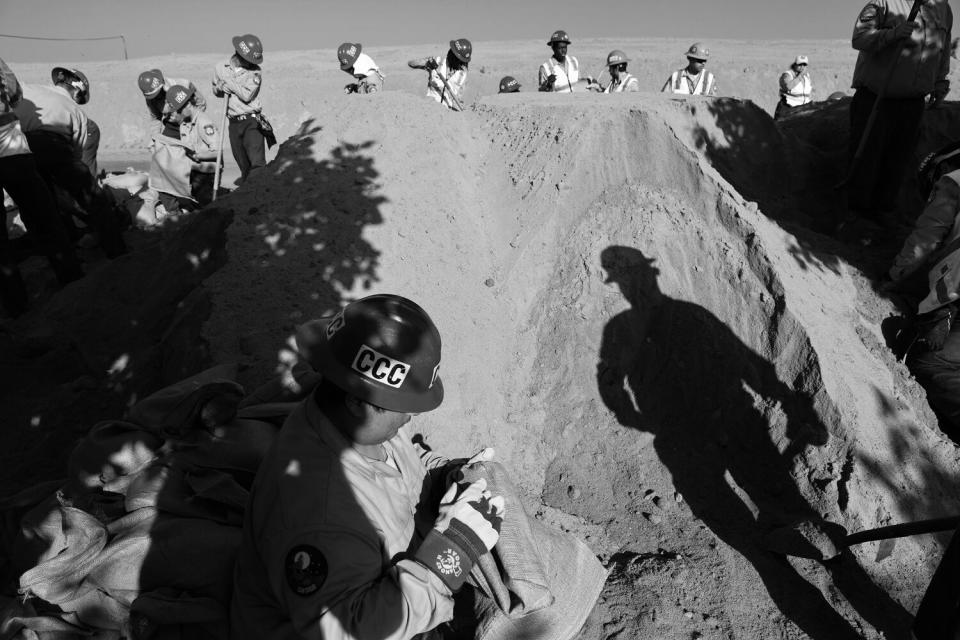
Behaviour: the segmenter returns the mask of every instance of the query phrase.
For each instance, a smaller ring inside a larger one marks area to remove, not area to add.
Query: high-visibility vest
[[[539,79],[542,84],[546,77],[552,74],[556,75],[556,81],[553,87],[553,92],[560,93],[569,93],[574,91],[574,88],[579,79],[579,63],[577,58],[567,55],[563,64],[552,57],[542,64],[539,73]]]
[[[687,76],[683,73],[683,68],[674,72],[671,76],[671,86],[673,94],[698,95],[711,95],[714,85],[714,77],[711,72],[704,70],[697,77],[696,84],[691,92],[690,88],[690,83]]]
[[[620,78],[620,82],[615,85],[615,81],[611,80],[611,81],[604,90],[604,93],[609,93],[624,92],[625,89],[630,82],[635,80],[634,76],[628,73],[624,73]]]
[[[788,91],[781,90],[781,95],[788,106],[793,107],[804,105],[812,102],[812,83],[810,77],[806,76],[803,80],[792,89]]]

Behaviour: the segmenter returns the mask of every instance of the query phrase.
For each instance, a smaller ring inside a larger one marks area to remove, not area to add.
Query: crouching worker
[[[430,469],[440,469],[448,461],[416,448],[405,425],[416,414],[436,409],[444,397],[439,373],[441,342],[439,332],[426,312],[410,300],[394,295],[373,295],[351,303],[337,316],[308,323],[298,331],[298,347],[324,380],[290,415],[258,472],[245,516],[242,547],[238,558],[231,617],[232,638],[409,639],[453,618],[454,600],[475,563],[497,543],[505,499],[490,494],[483,480],[444,487],[439,504],[422,504],[421,495],[430,495]]]
[[[243,538],[237,562],[231,616],[232,638],[306,638],[320,640],[451,640],[455,638],[525,638],[529,640],[571,640],[587,620],[607,575],[591,550],[578,539],[526,515],[519,493],[503,466],[493,460],[493,449],[484,449],[469,459],[449,460],[433,452],[405,426],[414,415],[436,409],[445,393],[439,374],[441,338],[427,312],[408,299],[393,295],[373,295],[350,303],[337,316],[308,322],[297,331],[298,350],[323,379],[289,416],[257,473],[245,515]]]
[[[167,100],[170,106],[173,121],[179,122],[181,139],[184,145],[186,155],[193,162],[190,173],[191,197],[198,202],[201,207],[211,203],[215,187],[214,183],[220,140],[216,126],[197,99],[197,92],[189,86],[173,85],[167,93]]]
[[[212,197],[213,175],[217,153],[217,131],[204,112],[198,109],[191,99],[195,92],[188,87],[174,85],[166,92],[166,99],[171,111],[169,117],[163,121],[163,131],[153,139],[149,186],[159,194],[159,201],[166,213],[173,215],[196,210],[199,204],[207,204]]]
[[[926,391],[929,403],[938,417],[941,429],[956,442],[960,442],[960,323],[956,322],[960,304],[960,144],[955,143],[931,155],[921,163],[919,179],[923,195],[929,194],[926,206],[889,272],[890,281],[883,288],[903,292],[916,311],[915,325],[900,338],[908,350],[905,357],[908,367]]]
[[[385,77],[372,58],[362,51],[362,45],[358,43],[347,43],[342,44],[338,47],[337,55],[341,70],[349,74],[354,78],[355,82],[348,84],[344,87],[344,92],[348,94],[356,93],[361,94],[369,94],[381,91]]]

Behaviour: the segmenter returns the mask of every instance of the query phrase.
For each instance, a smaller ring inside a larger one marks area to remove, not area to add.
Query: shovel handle
[[[847,535],[844,539],[845,547],[870,541],[897,538],[920,534],[951,530],[957,529],[960,524],[960,515],[948,517],[893,525],[862,531]]]

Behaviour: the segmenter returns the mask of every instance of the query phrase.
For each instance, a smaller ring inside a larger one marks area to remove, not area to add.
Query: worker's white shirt
[[[460,110],[454,100],[450,98],[449,94],[451,91],[458,102],[462,105],[463,97],[463,91],[467,78],[467,69],[463,68],[453,71],[448,69],[445,58],[437,57],[435,59],[438,65],[437,69],[429,71],[428,81],[427,96],[442,104],[454,110]],[[448,92],[440,76],[446,79],[450,92]]]
[[[384,445],[390,462],[376,462],[359,454],[323,414],[312,397],[301,403],[287,420],[257,474],[245,517],[242,543],[238,559],[232,607],[232,639],[297,638],[308,640],[407,640],[453,617],[453,600],[448,589],[432,571],[405,556],[419,547],[417,507],[430,463],[420,457],[405,426]],[[296,560],[301,570],[289,565]]]
[[[540,66],[538,77],[540,87],[543,85],[549,75],[553,74],[556,75],[556,80],[553,86],[553,92],[562,93],[569,93],[574,91],[574,88],[579,79],[579,63],[576,57],[567,55],[563,63],[558,62],[553,56]]]
[[[675,94],[688,95],[715,95],[716,90],[715,81],[713,74],[705,69],[696,75],[691,75],[685,68],[673,72],[663,90],[665,92],[669,91]]]
[[[4,125],[0,126],[0,157],[5,157],[32,153],[30,149],[25,136],[22,131],[19,120],[14,120]]]
[[[384,77],[379,68],[371,57],[366,54],[361,52],[354,63],[353,68],[353,75],[356,77],[365,77],[374,73],[382,78]]]
[[[797,74],[792,69],[783,73],[780,80],[781,89],[780,92],[788,106],[793,107],[805,105],[812,101],[812,81],[808,75],[791,89],[787,85],[794,80]]]
[[[45,131],[65,136],[72,141],[78,157],[80,155],[87,138],[87,117],[63,87],[39,85],[23,85],[23,97],[18,103],[14,110],[20,120],[23,132]]]
[[[639,92],[639,84],[637,79],[629,73],[624,73],[617,79],[611,80],[610,84],[604,89],[604,93],[633,92]]]

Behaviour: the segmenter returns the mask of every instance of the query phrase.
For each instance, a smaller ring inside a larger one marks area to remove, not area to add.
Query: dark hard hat
[[[499,83],[499,93],[508,93],[519,92],[521,85],[516,79],[511,76],[504,76]]]
[[[710,54],[708,49],[701,43],[693,43],[686,52],[686,57],[695,60],[707,62]]]
[[[570,44],[571,42],[567,33],[563,30],[556,30],[551,34],[550,38],[547,42],[548,46],[552,46],[556,42],[561,42],[565,43]]]
[[[236,52],[239,56],[248,62],[259,65],[263,60],[263,49],[262,44],[259,38],[252,34],[246,34],[242,36],[234,36],[232,42]]]
[[[450,50],[462,63],[469,63],[472,55],[472,45],[470,41],[464,38],[450,40]]]
[[[78,104],[85,104],[89,101],[90,93],[90,85],[88,80],[84,73],[77,69],[69,69],[62,67],[54,67],[51,72],[51,77],[54,84],[63,83],[69,84],[77,89],[76,100]]]
[[[165,99],[168,105],[175,111],[179,111],[189,102],[190,98],[194,95],[195,91],[193,87],[185,87],[181,85],[173,85],[167,90]]]
[[[151,98],[157,95],[163,87],[164,83],[164,78],[162,72],[158,69],[151,69],[140,74],[138,78],[138,85],[145,98]]]
[[[441,339],[437,328],[424,310],[411,300],[396,295],[382,294],[365,297],[349,304],[337,315],[311,321],[298,328],[296,338],[298,350],[316,370],[338,387],[372,405],[395,412],[416,413],[430,411],[440,405],[444,395],[442,382],[438,375],[441,358]]]
[[[630,60],[624,52],[620,50],[613,50],[608,54],[607,59],[607,67],[626,63],[630,61]]]
[[[345,71],[352,68],[362,50],[362,45],[359,43],[352,43],[346,42],[338,46],[337,55],[341,70]]]

